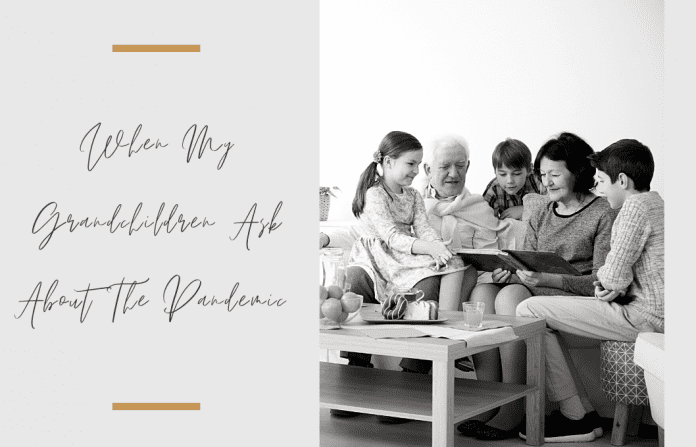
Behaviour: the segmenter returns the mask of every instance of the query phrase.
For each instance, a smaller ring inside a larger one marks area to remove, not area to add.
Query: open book
[[[514,273],[517,270],[530,271],[546,273],[568,274],[577,276],[582,274],[562,257],[553,252],[535,251],[511,250],[483,249],[461,249],[456,252],[466,264],[473,265],[477,270],[491,272],[497,268],[508,270]]]

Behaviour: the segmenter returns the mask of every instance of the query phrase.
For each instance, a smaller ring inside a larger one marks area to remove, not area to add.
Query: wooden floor
[[[328,409],[320,409],[320,446],[326,447],[427,447],[431,445],[431,430],[429,422],[413,421],[399,425],[387,425],[379,423],[374,416],[362,415],[353,418],[345,419],[330,416]],[[527,445],[519,438],[500,441],[479,441],[474,438],[465,437],[455,432],[455,447],[521,447]],[[642,425],[638,437],[627,437],[625,447],[657,447],[657,429],[653,426]],[[546,445],[573,447],[610,447],[612,419],[604,419],[604,436],[589,443],[563,443]]]

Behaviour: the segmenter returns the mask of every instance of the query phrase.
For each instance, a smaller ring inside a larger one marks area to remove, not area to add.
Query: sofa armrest
[[[664,381],[664,366],[666,358],[664,348],[664,334],[645,332],[639,334],[636,342],[634,358],[634,362],[646,371],[648,371],[659,379]]]
[[[356,238],[351,232],[351,228],[345,227],[331,227],[327,228],[322,228],[321,231],[329,237],[329,243],[328,247],[333,248],[341,248],[349,253]]]
[[[348,261],[353,244],[358,236],[355,222],[343,222],[339,223],[329,222],[321,222],[320,227],[320,232],[326,234],[329,238],[329,243],[328,248],[339,248],[343,249],[344,259],[347,263]]]
[[[645,332],[638,335],[635,347],[634,362],[644,370],[644,375],[647,387],[650,404],[651,414],[656,424],[660,427],[664,429],[665,420],[664,415],[665,404],[664,391],[664,366],[666,358],[664,348],[664,334],[658,333],[651,333]]]

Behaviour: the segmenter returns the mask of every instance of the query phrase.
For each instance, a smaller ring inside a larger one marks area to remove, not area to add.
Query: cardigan
[[[564,258],[580,272],[583,276],[562,275],[563,290],[545,287],[532,287],[533,295],[567,295],[594,296],[594,283],[597,278],[597,272],[604,263],[610,247],[612,225],[617,214],[617,210],[612,210],[607,200],[603,197],[596,197],[581,209],[570,215],[561,215],[556,213],[556,204],[547,197],[529,193],[525,198],[525,208],[531,208],[524,243],[524,250],[554,252]]]
[[[626,199],[617,217],[612,230],[611,248],[604,265],[598,270],[598,278],[605,289],[625,292],[625,298],[617,298],[615,302],[621,302],[625,299],[631,300],[625,305],[636,308],[646,320],[664,331],[664,201],[657,192],[646,192],[633,195]]]

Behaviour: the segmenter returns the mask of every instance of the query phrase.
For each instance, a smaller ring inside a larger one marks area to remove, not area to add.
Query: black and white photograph
[[[0,245],[0,447],[189,446],[426,447],[601,446],[654,447],[692,445],[691,329],[696,308],[692,290],[694,125],[693,11],[678,0],[300,0],[167,2],[162,0],[41,1],[4,3],[0,21],[3,55]],[[319,321],[313,306],[319,279]]]
[[[344,2],[320,1],[319,279],[320,283],[320,442],[321,446],[507,446],[555,444],[585,446],[663,446],[665,441],[665,182],[669,152],[665,135],[665,1],[408,1],[377,0]]]

